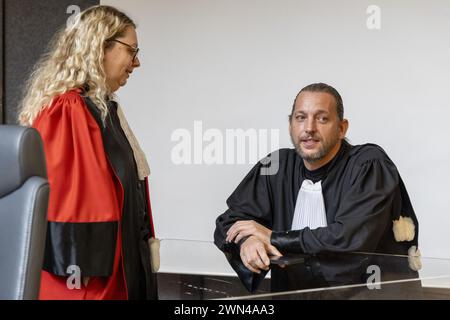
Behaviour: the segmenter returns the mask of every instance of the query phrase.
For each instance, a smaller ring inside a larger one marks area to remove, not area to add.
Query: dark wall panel
[[[4,88],[4,78],[3,80],[4,72],[4,63],[3,59],[4,55],[3,42],[4,34],[3,29],[4,21],[3,17],[4,11],[4,0],[0,0],[0,125],[4,123],[4,92],[3,94]]]
[[[34,65],[48,46],[50,40],[56,31],[66,25],[66,21],[73,13],[67,13],[69,6],[76,5],[82,10],[91,6],[99,4],[99,0],[4,0],[4,63],[3,67],[4,75],[4,100],[5,107],[4,118],[5,123],[16,123],[17,117],[17,108],[19,101],[22,96],[24,84],[30,73]]]

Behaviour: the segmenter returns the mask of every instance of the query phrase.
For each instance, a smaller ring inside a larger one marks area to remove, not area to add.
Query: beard
[[[296,141],[291,133],[291,140],[298,154],[303,160],[308,162],[313,163],[322,159],[330,153],[335,146],[339,143],[340,139],[338,133],[330,139],[325,139],[325,140],[320,137],[316,135],[306,135],[299,137]],[[319,141],[319,148],[316,152],[312,153],[308,153],[304,151],[301,145],[303,139],[313,139]]]

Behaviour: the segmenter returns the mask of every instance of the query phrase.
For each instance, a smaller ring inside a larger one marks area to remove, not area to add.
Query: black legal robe
[[[324,199],[328,226],[311,230],[307,228],[290,231],[298,192],[305,177],[304,162],[294,149],[282,149],[278,151],[279,170],[273,175],[262,175],[260,170],[274,164],[266,159],[256,164],[227,200],[228,210],[217,218],[214,239],[218,248],[224,252],[229,262],[249,291],[255,291],[266,273],[254,274],[243,265],[239,253],[239,245],[232,243],[226,243],[226,232],[237,220],[253,220],[274,231],[270,242],[284,254],[291,253],[317,254],[324,252],[372,252],[407,255],[409,247],[418,243],[418,223],[408,195],[396,167],[381,147],[371,144],[353,146],[343,140],[342,147],[328,167],[326,176],[322,181],[322,191]],[[397,242],[392,231],[394,221],[401,216],[410,217],[415,223],[415,238],[411,241]],[[272,275],[272,280],[276,281],[276,275]],[[277,159],[271,155],[269,159]]]
[[[152,233],[147,208],[145,192],[145,182],[138,178],[136,165],[132,149],[126,136],[122,129],[117,112],[118,106],[115,101],[107,101],[108,116],[103,124],[98,110],[89,97],[85,96],[83,98],[89,110],[102,130],[102,134],[105,150],[124,190],[122,225],[122,237],[123,249],[122,249],[124,269],[129,300],[146,299],[158,299],[156,274],[152,273],[150,266],[150,251],[147,242]]]

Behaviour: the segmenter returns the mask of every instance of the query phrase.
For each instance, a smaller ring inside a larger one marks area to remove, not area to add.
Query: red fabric
[[[88,110],[78,91],[70,91],[54,99],[50,106],[42,111],[32,125],[40,132],[43,141],[47,164],[47,170],[50,187],[50,195],[48,211],[48,220],[55,222],[106,222],[115,221],[120,222],[123,202],[123,190],[120,182],[112,170],[104,150],[100,129],[95,120]],[[68,289],[66,282],[67,278],[56,276],[45,271],[42,272],[40,299],[127,299],[127,294],[122,264],[121,231],[119,222],[119,231],[118,235],[112,276],[106,278],[94,277],[90,279],[87,288],[83,284],[81,289]]]

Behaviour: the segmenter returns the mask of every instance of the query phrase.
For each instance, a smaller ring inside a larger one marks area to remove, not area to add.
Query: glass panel
[[[313,256],[307,255],[293,255],[284,257],[284,261],[273,262],[269,273],[256,291],[251,293],[246,290],[222,253],[212,242],[165,239],[161,241],[161,267],[158,275],[160,294],[160,299],[183,299],[187,300],[206,299],[429,299],[450,298],[450,260],[424,257],[420,258],[410,258],[406,256],[362,253],[330,253]]]

